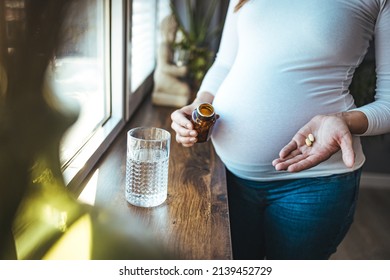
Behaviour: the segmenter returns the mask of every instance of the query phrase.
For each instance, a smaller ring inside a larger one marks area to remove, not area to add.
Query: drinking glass
[[[168,173],[171,135],[168,131],[160,128],[150,127],[138,127],[130,130],[127,134],[127,151],[126,174],[126,198],[129,203],[136,206],[145,207],[153,207],[161,204],[167,199]]]

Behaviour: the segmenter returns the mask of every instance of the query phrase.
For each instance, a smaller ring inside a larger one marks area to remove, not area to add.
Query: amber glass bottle
[[[212,131],[212,129],[216,121],[216,115],[214,111],[214,109],[212,105],[208,103],[202,103],[193,111],[192,116],[192,122],[194,125],[194,129],[198,132],[197,141],[199,143],[205,142],[208,141],[211,135]]]

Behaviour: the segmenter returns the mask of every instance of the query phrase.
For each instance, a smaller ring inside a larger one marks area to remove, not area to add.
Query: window
[[[164,17],[170,13],[169,0],[128,0],[131,15],[128,19],[128,55],[129,61],[128,65],[127,96],[127,121],[139,103],[143,92],[148,92],[151,88],[151,75],[155,67],[157,49],[159,34],[159,24]]]
[[[78,119],[67,131],[61,142],[60,149],[60,159],[65,181],[71,189],[75,191],[101,155],[110,144],[140,103],[146,93],[150,92],[152,83],[151,77],[155,67],[156,51],[159,34],[159,21],[169,13],[169,0],[125,0],[121,1],[101,0],[72,1],[72,7],[61,34],[62,43],[56,54],[52,64],[47,70],[46,83],[52,89],[61,109],[69,113],[78,114]],[[4,4],[6,8],[6,22],[5,31],[8,39],[7,43],[8,53],[13,51],[13,36],[25,25],[25,0],[6,0]]]
[[[87,0],[82,7],[79,1],[75,1],[77,6],[72,10],[62,36],[63,43],[56,57],[51,77],[51,81],[58,95],[69,103],[77,104],[80,108],[77,122],[70,127],[62,141],[60,154],[63,167],[63,172],[66,183],[74,190],[86,176],[101,155],[124,125],[124,102],[125,90],[124,86],[125,60],[125,42],[124,38],[125,26],[125,6],[123,1],[95,0]]]
[[[155,52],[155,38],[156,28],[155,9],[156,1],[152,0],[133,0],[132,7],[131,42],[131,91],[134,92],[142,83],[145,78],[153,71],[155,59],[154,60]]]
[[[159,35],[159,22],[170,12],[169,0],[134,0],[120,1],[98,0],[87,0],[87,5],[74,11],[65,31],[63,48],[56,59],[53,77],[53,82],[61,93],[74,100],[80,105],[80,113],[78,121],[70,128],[65,137],[61,146],[61,158],[63,165],[65,179],[72,189],[77,188],[80,182],[92,168],[102,153],[109,145],[139,105],[144,96],[151,90],[152,80],[152,74],[155,66],[157,39]]]
[[[131,90],[133,93],[152,72],[155,66],[156,46],[159,33],[158,25],[162,18],[169,13],[169,0],[160,1],[152,0],[133,0],[132,7],[131,38]]]
[[[49,79],[56,95],[62,99],[62,104],[66,103],[79,108],[79,115],[75,124],[68,130],[63,138],[61,146],[60,155],[61,162],[63,166],[67,165],[84,145],[103,124],[109,119],[111,112],[111,104],[109,72],[106,70],[110,67],[108,58],[110,49],[107,28],[109,25],[109,18],[107,13],[108,7],[105,1],[90,0],[84,5],[79,5],[71,9],[71,18],[73,19],[68,21],[61,37],[62,41],[61,47],[57,53],[53,66],[49,68],[51,70]]]

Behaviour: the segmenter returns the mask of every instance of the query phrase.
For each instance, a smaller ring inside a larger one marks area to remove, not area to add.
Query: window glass
[[[159,22],[170,12],[169,5],[169,0],[134,0],[132,1],[131,42],[131,92],[135,91],[153,71],[155,66],[157,40],[159,31]]]
[[[81,181],[96,162],[102,153],[119,133],[140,103],[141,98],[150,91],[151,75],[155,67],[156,51],[159,35],[159,25],[162,19],[170,13],[169,0],[133,0],[121,1],[99,0],[74,1],[74,3],[61,34],[62,43],[56,54],[52,65],[48,68],[46,81],[57,99],[60,110],[71,108],[78,113],[78,119],[68,130],[62,140],[60,147],[60,158],[66,183],[77,187],[77,183]],[[24,28],[26,0],[4,0],[5,14],[6,21],[4,31],[7,37],[6,51],[10,52],[14,51],[13,39],[15,34]],[[134,106],[131,111],[128,106]],[[137,94],[131,94],[137,90]]]
[[[134,92],[141,84],[148,75],[150,75],[154,68],[155,62],[155,33],[156,19],[155,21],[156,13],[156,0],[133,0],[132,7],[132,13],[131,32],[132,36],[131,43],[131,91]]]
[[[77,121],[66,133],[62,140],[60,153],[61,163],[64,164],[72,159],[94,133],[110,116],[110,94],[107,79],[109,66],[106,62],[109,55],[107,40],[105,30],[108,24],[105,15],[107,11],[105,5],[105,1],[93,0],[89,0],[81,4],[76,2],[72,8],[61,37],[63,41],[59,50],[56,54],[55,60],[49,76],[50,82],[57,96],[61,97],[64,103],[73,101],[79,105],[79,116]]]

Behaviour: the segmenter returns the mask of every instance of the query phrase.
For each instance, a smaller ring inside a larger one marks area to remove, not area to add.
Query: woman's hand
[[[341,149],[343,161],[347,167],[353,167],[355,158],[355,156],[352,145],[352,136],[346,120],[341,113],[337,115],[324,115],[316,116],[297,132],[292,139],[279,153],[280,158],[274,160],[272,163],[276,170],[286,170],[292,172],[296,172],[313,167],[326,160]],[[311,146],[306,145],[306,139],[310,133],[313,135],[315,139]]]
[[[176,132],[176,141],[181,144],[185,147],[190,147],[194,145],[197,141],[197,132],[194,128],[192,122],[190,121],[192,113],[200,104],[206,102],[211,104],[214,98],[212,94],[207,92],[204,92],[200,94],[199,93],[197,98],[190,104],[179,109],[174,111],[171,115],[172,124],[171,125],[172,129]]]
[[[191,147],[196,143],[197,139],[197,132],[198,131],[194,130],[192,122],[190,120],[191,115],[193,111],[196,107],[196,104],[192,103],[192,104],[186,106],[173,112],[171,115],[172,122],[171,127],[176,133],[176,141],[181,144],[185,147]]]

